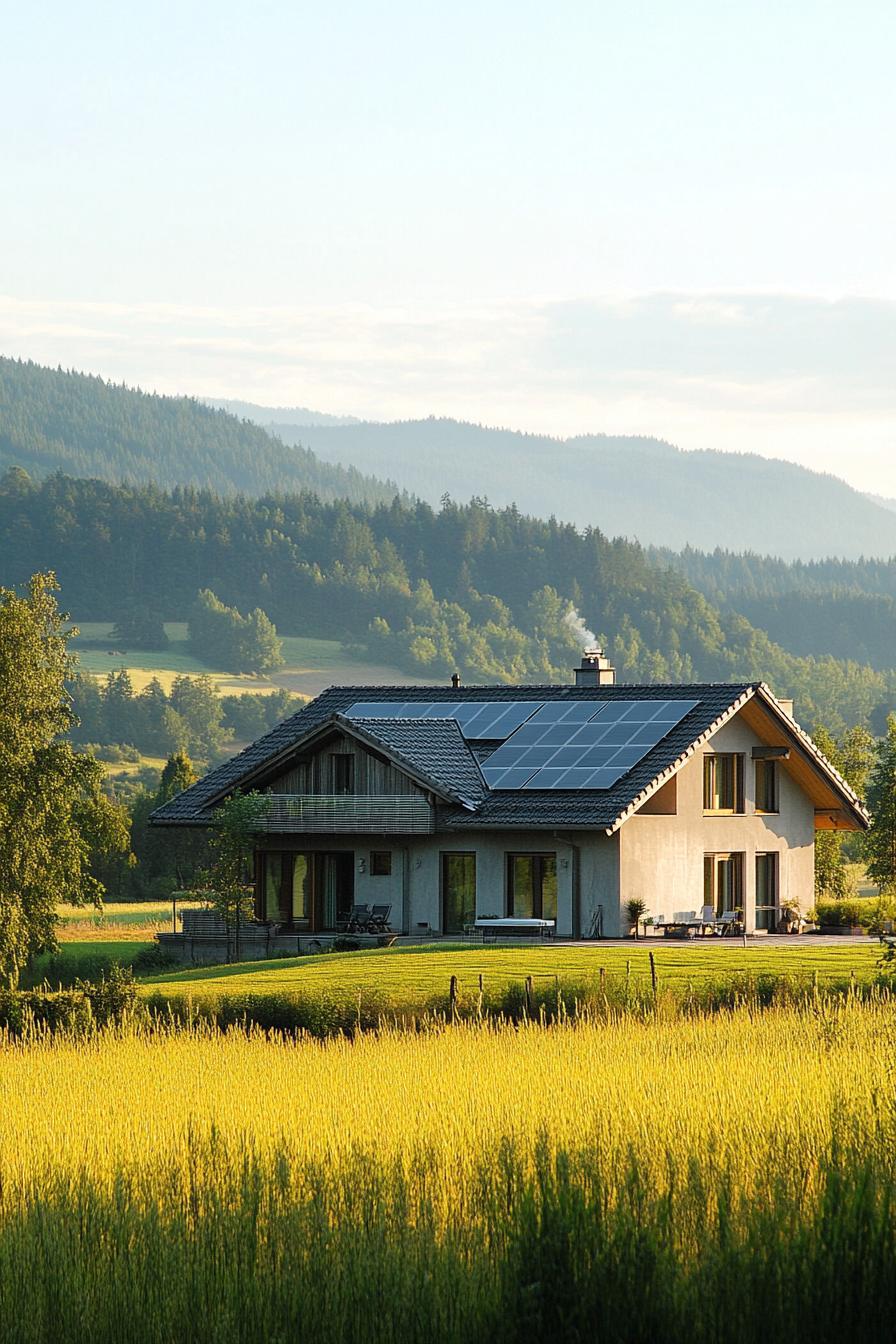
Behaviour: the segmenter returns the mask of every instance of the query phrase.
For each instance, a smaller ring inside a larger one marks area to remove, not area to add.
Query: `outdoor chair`
[[[353,904],[349,914],[340,927],[340,932],[353,933],[364,931],[371,917],[370,905],[365,904]]]
[[[720,936],[729,936],[735,934],[738,930],[738,917],[736,911],[725,911],[715,923],[715,931]]]
[[[715,908],[711,904],[706,904],[702,907],[701,918],[701,934],[705,934],[708,928],[710,932],[714,931],[716,920]]]
[[[391,904],[374,904],[366,925],[367,931],[371,933],[383,933],[391,931],[389,920],[392,908]]]

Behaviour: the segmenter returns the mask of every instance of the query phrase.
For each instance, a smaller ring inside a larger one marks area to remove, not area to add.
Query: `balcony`
[[[389,834],[430,833],[434,830],[433,810],[425,798],[414,796],[297,795],[275,794],[265,796],[266,808],[261,827],[265,832],[364,833]]]

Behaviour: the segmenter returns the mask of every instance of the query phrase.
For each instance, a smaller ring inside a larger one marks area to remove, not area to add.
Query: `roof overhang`
[[[812,800],[815,807],[815,830],[858,831],[869,829],[870,819],[857,795],[804,731],[778,701],[768,686],[763,683],[745,689],[688,747],[680,756],[651,781],[617,817],[606,833],[611,835],[644,805],[646,801],[669,781],[727,722],[739,714]]]

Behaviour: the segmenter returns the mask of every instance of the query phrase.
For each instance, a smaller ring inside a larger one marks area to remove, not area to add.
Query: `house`
[[[641,897],[649,913],[669,920],[683,910],[741,911],[747,932],[776,930],[785,906],[805,910],[813,903],[815,831],[865,829],[869,821],[858,798],[792,717],[792,707],[762,684],[620,685],[601,650],[588,650],[570,685],[473,687],[373,687],[334,687],[154,813],[153,825],[208,827],[219,804],[235,790],[259,790],[266,799],[255,857],[256,916],[265,928],[295,950],[338,929],[353,903],[388,904],[393,928],[405,934],[457,934],[482,916],[553,919],[558,937],[619,936],[627,932],[626,901]]]

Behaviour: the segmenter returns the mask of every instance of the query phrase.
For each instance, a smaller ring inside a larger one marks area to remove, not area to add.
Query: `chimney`
[[[452,688],[456,689],[460,687],[461,682],[460,675],[456,672],[451,675],[451,682]]]
[[[794,719],[794,702],[793,698],[785,698],[777,697],[779,706],[789,718]]]
[[[580,687],[615,686],[616,678],[615,670],[603,652],[602,648],[595,646],[584,650],[580,666],[574,669],[575,675],[575,686]]]

